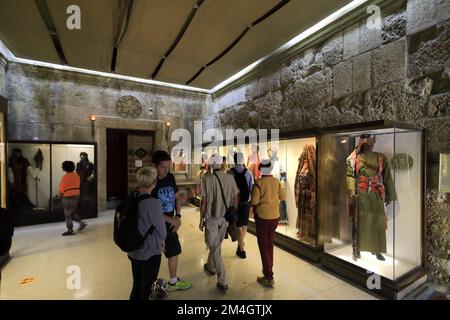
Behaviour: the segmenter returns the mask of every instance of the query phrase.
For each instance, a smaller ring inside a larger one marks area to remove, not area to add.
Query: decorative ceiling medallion
[[[129,95],[124,96],[120,97],[116,105],[116,109],[120,115],[124,118],[130,117],[135,118],[136,118],[140,115],[142,111],[142,107],[141,104],[138,99],[133,96]]]
[[[142,148],[137,149],[134,153],[135,155],[141,159],[145,157],[145,156],[149,153]]]

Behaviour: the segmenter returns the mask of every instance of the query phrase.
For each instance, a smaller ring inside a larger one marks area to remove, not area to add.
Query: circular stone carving
[[[128,117],[129,116],[133,118],[137,118],[141,113],[142,112],[142,108],[141,104],[138,99],[133,96],[129,95],[125,95],[127,96],[122,96],[118,101],[116,105],[116,109],[120,115],[124,118]]]
[[[405,153],[397,153],[391,160],[391,164],[393,168],[400,171],[404,171],[408,170],[413,166],[414,162],[413,158],[409,155]]]

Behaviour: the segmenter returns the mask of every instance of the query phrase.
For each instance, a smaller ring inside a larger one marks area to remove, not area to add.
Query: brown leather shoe
[[[274,280],[272,279],[268,279],[264,277],[257,277],[257,282],[264,286],[268,287],[272,287],[273,289],[274,285]]]

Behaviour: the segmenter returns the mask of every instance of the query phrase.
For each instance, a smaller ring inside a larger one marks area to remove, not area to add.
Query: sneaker
[[[63,233],[62,232],[62,236],[71,236],[75,235],[75,232],[73,230],[69,230],[67,231]]]
[[[88,223],[82,222],[79,227],[78,230],[79,231],[81,231],[86,228],[87,224]]]
[[[183,279],[177,278],[178,279],[176,283],[174,284],[169,283],[168,287],[168,291],[185,290],[191,288],[192,284],[190,282],[182,280]]]
[[[216,287],[221,291],[226,292],[229,288],[227,284],[223,285],[224,284],[217,283]]]
[[[274,280],[272,279],[268,279],[264,277],[258,277],[257,280],[257,282],[264,286],[269,287],[274,287]]]
[[[207,266],[207,264],[204,264],[204,269],[208,274],[212,276],[216,274],[216,272],[211,271]]]

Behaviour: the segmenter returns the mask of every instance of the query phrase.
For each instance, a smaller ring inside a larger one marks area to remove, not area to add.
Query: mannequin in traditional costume
[[[83,208],[91,206],[93,204],[91,200],[95,191],[95,187],[94,180],[95,176],[94,174],[95,168],[94,164],[90,161],[86,152],[80,152],[80,160],[77,164],[76,168],[76,172],[80,178],[80,194],[79,209],[82,210]],[[79,212],[82,213],[82,211]]]
[[[35,181],[39,181],[39,179],[32,168],[31,164],[28,159],[24,157],[20,148],[14,148],[11,156],[8,161],[8,169],[9,181],[11,185],[10,193],[11,201],[11,212],[19,212],[23,213],[32,210],[35,206],[30,200],[28,196],[28,187],[27,178],[29,174]]]
[[[354,260],[361,257],[359,251],[368,251],[377,256],[377,259],[384,261],[385,259],[382,254],[387,252],[386,240],[387,218],[384,206],[397,199],[394,184],[388,162],[385,155],[372,151],[377,137],[363,134],[354,150],[347,159],[347,185],[354,204],[353,209],[352,216],[354,228],[353,233],[353,256]]]
[[[295,201],[297,206],[298,212],[296,227],[298,228],[297,234],[300,239],[307,239],[313,242],[316,236],[315,231],[316,185],[317,181],[316,168],[316,150],[314,145],[308,143],[304,148],[302,153],[299,158],[299,162],[296,176],[295,187]]]

